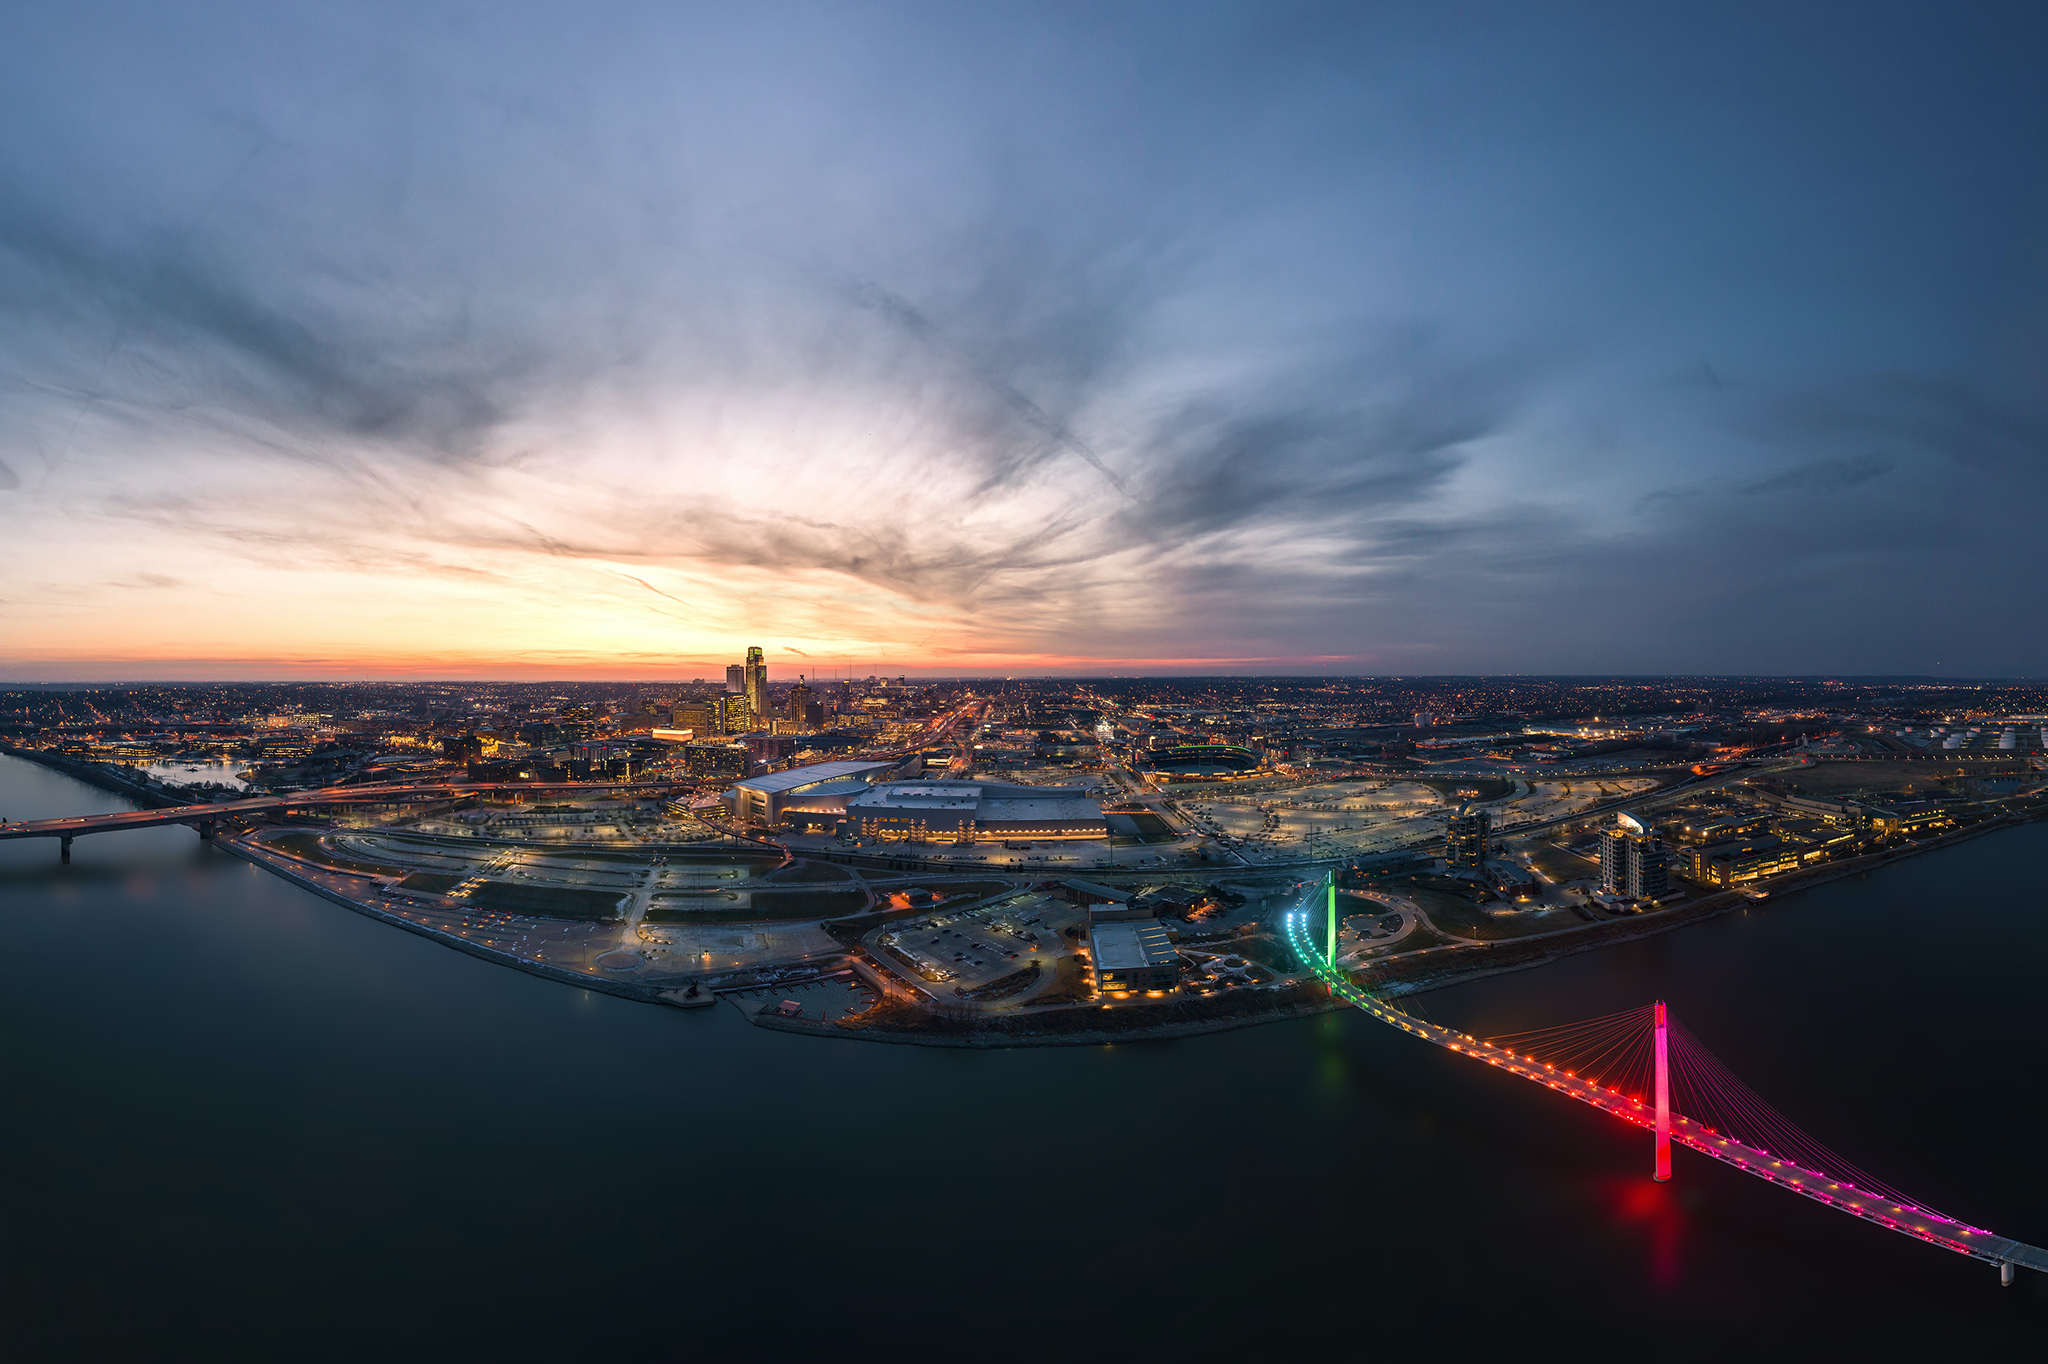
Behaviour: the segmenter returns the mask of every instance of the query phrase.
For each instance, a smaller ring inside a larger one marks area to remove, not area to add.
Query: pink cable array
[[[1673,1017],[1668,1024],[1671,1109],[1706,1130],[1846,1185],[1922,1211],[1933,1212],[1850,1163],[1804,1131],[1748,1086]],[[1528,1059],[1648,1104],[1654,1081],[1653,1028],[1654,1006],[1648,1005],[1565,1025],[1498,1036],[1486,1040]]]

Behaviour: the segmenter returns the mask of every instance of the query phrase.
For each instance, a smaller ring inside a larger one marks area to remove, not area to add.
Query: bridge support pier
[[[1660,1000],[1655,1003],[1654,1041],[1655,1163],[1654,1178],[1662,1183],[1671,1178],[1670,1146],[1670,1120],[1667,1035],[1667,1005]]]
[[[2013,1284],[2015,1276],[2015,1266],[2011,1261],[2000,1262],[1999,1270],[2000,1274],[2000,1283],[2002,1287],[2009,1287]]]
[[[203,841],[212,841],[214,834],[214,823],[210,821],[201,821],[197,827],[198,836]]]
[[[73,836],[64,834],[60,839],[60,863],[69,864],[71,860],[71,851]]]

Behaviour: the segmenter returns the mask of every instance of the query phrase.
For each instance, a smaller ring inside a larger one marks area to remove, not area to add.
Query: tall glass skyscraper
[[[767,670],[762,649],[758,646],[750,646],[747,651],[744,669],[744,684],[743,691],[756,724],[761,723],[768,715]]]

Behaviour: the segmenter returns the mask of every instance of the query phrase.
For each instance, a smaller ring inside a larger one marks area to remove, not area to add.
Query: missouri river
[[[93,1353],[396,1357],[621,1349],[714,1357],[1147,1358],[1324,1349],[1334,1356],[1664,1358],[2036,1355],[2048,1332],[2048,1279],[1999,1290],[1994,1269],[1882,1231],[1680,1151],[1671,1185],[1652,1184],[1647,1135],[1351,1013],[1165,1043],[975,1051],[816,1040],[749,1027],[730,1007],[686,1013],[591,994],[487,963],[365,919],[166,827],[79,839],[68,868],[48,841],[0,843],[0,1332],[14,1358]],[[1428,1015],[1484,1036],[1667,1000],[1692,1031],[1789,1116],[1862,1168],[1979,1227],[2048,1244],[2040,987],[2048,957],[2048,827],[2036,823],[1673,934],[1423,996]],[[17,759],[0,758],[0,816],[26,818],[124,808],[121,799]]]

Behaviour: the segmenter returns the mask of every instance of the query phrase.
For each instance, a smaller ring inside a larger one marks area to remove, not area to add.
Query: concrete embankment
[[[817,1037],[911,1045],[980,1049],[1061,1046],[1095,1046],[1157,1041],[1211,1034],[1265,1024],[1314,1017],[1347,1006],[1341,1000],[1323,999],[1252,1015],[1199,1019],[1155,1025],[1132,1031],[1083,1030],[1009,1033],[990,1029],[955,1032],[902,1031],[843,1026],[814,1020],[794,1019],[766,1013],[754,1015],[751,1020],[759,1027]]]
[[[215,839],[213,847],[242,858],[325,899],[368,917],[500,966],[511,967],[548,980],[642,1002],[666,1004],[662,991],[687,985],[687,981],[656,987],[587,975],[546,963],[520,959],[433,929],[354,898],[316,877],[298,869],[287,860],[238,839]]]

